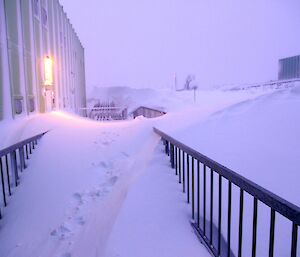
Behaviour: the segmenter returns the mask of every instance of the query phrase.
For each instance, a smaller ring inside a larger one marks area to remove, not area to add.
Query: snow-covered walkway
[[[99,123],[59,112],[36,116],[23,121],[21,129],[14,132],[17,140],[30,134],[50,129],[50,132],[43,137],[37,149],[31,157],[28,167],[22,176],[20,186],[14,191],[4,212],[4,218],[0,222],[0,257],[31,257],[35,256],[48,257],[81,257],[106,256],[110,257],[177,256],[208,256],[207,252],[198,241],[189,224],[190,207],[184,202],[184,197],[163,156],[159,144],[159,137],[153,133],[152,127],[158,125],[163,128],[171,128],[177,130],[192,124],[215,112],[233,104],[256,96],[252,94],[224,94],[227,98],[222,99],[222,94],[213,94],[209,93],[201,95],[201,104],[153,120],[137,119],[132,121]]]

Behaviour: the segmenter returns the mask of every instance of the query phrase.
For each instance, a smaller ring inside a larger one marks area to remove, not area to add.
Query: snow
[[[261,96],[257,98],[241,102],[214,114],[204,121],[198,122],[175,132],[169,127],[163,127],[163,130],[170,133],[176,138],[202,153],[232,169],[238,171],[245,176],[252,180],[300,206],[299,199],[295,193],[297,189],[298,166],[300,158],[299,147],[300,129],[300,118],[298,114],[300,106],[300,100],[299,96],[300,89],[300,85],[291,89],[277,91],[271,94]],[[282,180],[282,171],[286,170],[288,164],[289,175]],[[199,136],[195,136],[195,130]],[[264,175],[260,174],[263,170]]]
[[[137,90],[124,87],[94,89],[89,98],[96,98],[107,94],[132,110],[141,103],[155,107],[160,106],[169,112],[165,115],[154,119],[138,118],[134,120],[122,121],[97,122],[66,113],[60,112],[31,116],[14,123],[1,124],[0,138],[6,138],[4,146],[45,130],[50,130],[40,141],[28,163],[28,167],[21,176],[21,182],[19,188],[13,188],[13,196],[9,198],[8,207],[2,209],[4,216],[0,223],[0,256],[7,257],[52,256],[56,257],[93,256],[119,257],[168,256],[209,256],[208,252],[199,242],[190,225],[190,206],[186,204],[185,197],[163,152],[158,136],[152,132],[153,125],[160,128],[212,158],[240,172],[247,177],[298,204],[299,191],[296,185],[297,175],[296,169],[300,159],[297,151],[300,121],[297,114],[300,102],[299,87],[279,91],[265,90],[240,91],[204,90],[197,92],[197,102],[193,103],[193,92],[176,92],[169,90]],[[291,176],[282,176],[282,170],[289,172]]]
[[[196,90],[196,101],[194,101],[194,90],[186,91],[176,91],[169,89],[163,89],[157,90],[148,88],[144,89],[139,89],[127,87],[102,87],[94,86],[89,89],[87,102],[89,107],[93,107],[99,100],[109,102],[113,101],[118,107],[127,107],[129,113],[136,109],[137,107],[144,106],[170,112],[175,112],[186,111],[187,109],[197,109],[197,110],[205,108],[206,110],[212,106],[215,108],[223,108],[234,101],[241,101],[250,98],[256,97],[259,95],[274,91],[269,88],[263,88],[237,92],[219,89],[220,90]],[[209,104],[212,100],[213,105]]]
[[[300,121],[298,113],[300,108],[300,83],[299,85],[289,89],[276,91],[273,93],[239,103],[214,114],[204,120],[175,131],[171,126],[160,126],[163,130],[182,142],[235,171],[296,205],[300,207],[299,194],[299,155]],[[276,240],[275,251],[276,256],[286,256],[290,255],[291,235],[291,223],[277,213],[275,236]],[[263,240],[269,237],[270,210],[264,204],[259,204],[258,228],[258,239],[257,252],[261,255],[268,254],[268,244]],[[251,255],[251,235],[244,232],[244,254]],[[244,214],[252,213],[253,199],[246,194]],[[232,240],[233,248],[237,254],[237,223],[233,223],[232,230]],[[245,215],[244,231],[252,231],[252,215]],[[233,204],[232,220],[238,220],[238,204]],[[239,192],[237,187],[233,187],[233,203],[238,203]],[[226,234],[226,228],[224,224],[222,233]],[[213,218],[217,223],[217,215]],[[225,182],[223,188],[228,187]],[[225,203],[227,191],[225,191]],[[222,220],[226,220],[226,214]],[[219,186],[215,182],[215,187]]]
[[[187,256],[191,257],[195,256],[209,256],[206,249],[199,242],[190,225],[190,208],[188,208],[177,180],[175,179],[174,172],[170,172],[167,157],[162,158],[163,151],[159,147],[154,153],[151,161],[143,174],[131,188],[128,194],[127,198],[114,226],[110,240],[108,245],[107,256],[120,256],[124,257],[135,256],[143,256],[147,257],[156,256]]]

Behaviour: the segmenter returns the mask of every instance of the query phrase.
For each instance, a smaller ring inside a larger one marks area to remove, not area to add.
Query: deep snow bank
[[[299,150],[300,144],[300,85],[294,88],[277,91],[272,94],[259,97],[255,99],[242,102],[218,112],[205,119],[177,130],[169,126],[161,126],[162,129],[180,141],[222,164],[289,201],[300,206],[299,193],[300,195],[299,180],[300,154]],[[291,222],[277,213],[275,231],[275,256],[289,256],[291,243]],[[257,252],[260,257],[268,254],[268,245],[265,240],[269,238],[270,220],[270,208],[259,202],[258,211],[258,231]],[[246,256],[251,255],[251,234],[252,228],[253,198],[246,194],[244,200],[244,219],[243,252]],[[232,221],[238,220],[239,210],[238,202],[239,192],[237,187],[233,186],[233,193]],[[237,222],[232,222],[232,249],[237,253],[238,227]],[[222,200],[226,203],[226,189]],[[221,219],[226,220],[226,212]],[[222,230],[224,235],[226,234],[225,226]],[[215,221],[217,225],[217,217],[213,217]],[[223,180],[224,189],[227,185]],[[217,189],[218,184],[214,184]]]
[[[299,177],[300,155],[299,149],[300,141],[300,85],[291,89],[277,91],[272,94],[259,97],[255,99],[242,102],[216,113],[205,120],[184,128],[179,131],[164,127],[165,130],[188,145],[198,150],[202,153],[235,170],[265,187],[288,199],[296,204],[300,205],[300,201],[298,197],[300,191],[297,181]]]

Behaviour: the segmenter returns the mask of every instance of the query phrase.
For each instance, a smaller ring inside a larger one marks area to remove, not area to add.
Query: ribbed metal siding
[[[281,80],[297,78],[300,78],[300,54],[299,56],[295,56],[279,60],[279,70],[278,79]]]
[[[0,62],[0,75],[2,79],[5,75],[5,85],[1,80],[0,89],[0,121],[4,107],[8,110],[11,108],[13,115],[20,114],[25,115],[36,110],[40,112],[45,112],[46,110],[61,109],[67,108],[79,113],[81,108],[86,106],[85,91],[84,50],[78,37],[58,0],[0,0],[1,20],[0,24],[5,28],[5,32],[1,29]],[[53,77],[54,85],[46,88],[44,84],[44,60],[47,55],[53,58]],[[52,105],[49,109],[49,100],[46,109],[45,94],[45,90],[53,92],[52,97]],[[4,95],[10,99],[3,104]]]

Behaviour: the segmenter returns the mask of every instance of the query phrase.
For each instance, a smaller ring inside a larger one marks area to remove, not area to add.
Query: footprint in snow
[[[108,166],[106,162],[102,161],[98,164],[104,168],[107,168]]]
[[[63,240],[69,237],[73,234],[72,231],[72,230],[69,225],[65,224],[63,224],[58,227],[60,228],[55,229],[52,231],[51,231],[50,235],[56,237],[61,240]]]
[[[81,216],[77,218],[77,222],[78,224],[83,226],[85,224],[85,220],[83,216]]]
[[[82,205],[84,203],[83,198],[83,194],[77,192],[73,194],[73,197],[77,200],[78,204]]]
[[[91,191],[89,195],[90,195],[90,196],[93,200],[100,199],[104,197],[110,192],[106,186],[108,185],[104,184],[102,184],[100,189],[98,189]]]
[[[118,176],[114,176],[112,177],[108,180],[108,184],[109,186],[113,186],[117,181],[118,180]]]

